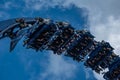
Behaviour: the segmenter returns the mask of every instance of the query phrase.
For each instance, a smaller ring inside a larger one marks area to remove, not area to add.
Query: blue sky
[[[79,29],[87,29],[91,31],[91,33],[95,35],[97,40],[105,40],[110,42],[112,46],[116,48],[115,52],[120,54],[120,45],[118,45],[118,43],[120,44],[120,30],[119,32],[120,26],[120,9],[119,0],[105,0],[107,1],[99,0],[101,1],[94,0],[88,1],[90,0],[83,0],[85,1],[79,0],[0,0],[0,20],[4,20],[12,18],[21,17],[34,17],[39,16],[45,18],[50,18],[56,21],[65,21],[71,23],[74,28]],[[74,61],[70,58],[62,56],[53,55],[52,51],[36,52],[33,50],[29,49],[25,49],[22,45],[22,40],[20,41],[14,51],[10,53],[9,50],[9,46],[10,40],[7,38],[0,40],[0,51],[0,80],[104,80],[102,77],[93,72],[89,69],[86,69],[83,65],[83,63],[79,63],[75,61]]]

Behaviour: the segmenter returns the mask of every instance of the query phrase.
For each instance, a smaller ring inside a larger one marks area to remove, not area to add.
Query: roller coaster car
[[[117,61],[115,60],[119,57],[112,52],[111,53],[111,54],[105,57],[107,58],[103,59],[105,60],[101,62],[100,66],[104,69],[108,67],[113,63]]]
[[[60,34],[56,37],[55,41],[54,39],[53,41],[48,47],[48,49],[52,49],[54,53],[62,54],[61,53],[63,52],[61,51],[65,48],[63,48],[62,47],[67,41],[74,33],[74,28],[69,27],[65,27],[62,29],[62,33],[61,31]],[[60,52],[60,48],[61,49],[63,49],[61,50]]]
[[[28,37],[27,41],[24,42],[31,43],[30,40],[35,40],[36,34],[38,34],[39,31],[43,28],[44,24],[43,25],[39,25],[38,29],[37,27],[36,30],[34,32],[30,33],[27,37]],[[37,37],[38,37],[38,36],[37,35]]]
[[[50,37],[54,36],[53,35],[56,31],[55,25],[49,25],[48,28],[41,33],[38,38],[40,40],[41,39],[45,39],[44,42],[48,41]]]
[[[19,23],[20,29],[27,27],[27,24],[23,18],[19,18],[21,19],[16,19],[16,22]]]
[[[112,52],[110,52],[114,49],[108,44],[110,43],[104,42],[100,42],[102,43],[98,44],[98,47],[90,53],[89,57],[91,58],[88,58],[85,65],[89,66],[90,67],[93,69],[96,67],[100,66],[101,67],[104,69],[105,68],[108,66],[108,63],[103,64],[105,63],[104,62],[107,57],[107,56],[111,55]]]
[[[36,23],[33,24],[32,27],[33,25],[35,28],[36,29],[32,32],[35,32],[31,34],[33,34],[39,32],[40,30],[40,33],[42,28],[43,30],[45,26],[48,26],[52,24],[52,22],[50,21],[47,22],[49,23],[48,25],[46,21],[45,23],[45,20],[41,18],[37,18],[39,19],[36,19]],[[36,27],[34,26],[36,26],[38,27]],[[34,29],[34,28],[33,27],[33,29]]]
[[[111,51],[114,49],[110,46],[110,44],[106,42],[102,43],[104,42],[100,43],[99,43],[97,48],[90,53],[92,54],[89,55],[91,58],[97,55],[101,56],[106,55]]]
[[[67,50],[67,53],[71,56],[73,56],[73,58],[76,57],[75,59],[79,61],[79,60],[83,60],[80,58],[82,58],[87,54],[85,53],[80,54],[81,52],[86,50],[87,47],[92,41],[93,36],[91,39],[91,35],[89,38],[89,35],[85,34],[81,34],[82,38],[81,40],[81,38],[76,41],[73,42],[76,42],[72,44],[74,45],[70,45],[72,46]],[[84,55],[84,56],[83,57],[83,55]]]
[[[74,32],[74,34],[66,41],[64,45],[62,45],[60,49],[58,49],[57,53],[61,53],[67,50],[69,47],[74,41],[75,40],[79,38],[80,36]]]
[[[118,61],[117,61],[115,65],[113,65],[111,69],[110,68],[108,72],[104,74],[105,79],[108,78],[106,79],[119,80],[120,79],[119,75],[120,77],[120,60]]]
[[[61,37],[57,37],[52,43],[52,44],[49,45],[49,48],[53,50],[53,51],[57,49],[59,46],[60,48],[60,43],[61,45],[64,41]]]
[[[80,52],[80,55],[84,57],[93,50],[94,50],[96,45],[94,45],[94,41],[92,40],[85,49]]]
[[[40,34],[36,33],[34,33],[32,34],[37,35],[34,39],[33,41],[34,45],[33,45],[38,51],[43,45],[47,44],[48,41],[49,43],[49,39],[53,36],[56,31],[56,29],[55,25],[51,24],[47,24],[49,25],[45,25],[46,27],[45,29],[44,27],[39,30],[41,30]],[[44,28],[44,29],[43,30],[43,28]]]

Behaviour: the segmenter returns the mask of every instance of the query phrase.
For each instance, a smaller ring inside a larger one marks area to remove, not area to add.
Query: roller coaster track
[[[59,54],[57,55],[63,54],[66,56],[70,57],[79,62],[84,62],[84,65],[89,68],[90,68],[94,71],[99,74],[102,74],[104,79],[109,80],[120,80],[120,57],[116,54],[115,54],[113,50],[114,50],[108,42],[102,41],[101,42],[94,40],[94,37],[89,31],[85,30],[75,30],[69,23],[65,22],[55,22],[49,19],[44,19],[39,17],[37,18],[18,18],[1,21],[0,22],[0,39],[7,37],[8,37],[11,39],[10,48],[10,52],[14,49],[18,42],[21,38],[24,38],[23,43],[24,41],[24,45],[22,45],[28,49],[31,48],[37,51],[48,50],[52,50],[54,54]]]

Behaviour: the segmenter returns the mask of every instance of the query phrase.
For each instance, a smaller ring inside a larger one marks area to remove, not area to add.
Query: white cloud
[[[86,80],[90,79],[91,75],[90,72],[92,71],[89,69],[84,68],[86,69],[84,69],[86,76]]]
[[[120,55],[120,44],[119,46],[120,42],[120,30],[119,32],[120,28],[120,18],[117,19],[113,16],[109,16],[105,23],[100,23],[102,22],[95,24],[91,24],[92,26],[91,25],[91,30],[94,35],[96,35],[96,39],[99,40],[106,40],[106,41],[110,42],[111,45],[115,48],[115,52]]]
[[[74,74],[77,68],[78,67],[74,64],[68,62],[61,57],[63,56],[56,55],[51,52],[50,53],[48,60],[49,62],[46,67],[46,71],[45,72],[40,74],[40,79],[42,80],[46,80],[46,77],[51,77],[48,79],[55,80],[69,80],[67,79],[71,80],[74,79],[75,75],[76,74]]]
[[[36,10],[38,10],[50,7],[54,7],[58,5],[63,3],[65,1],[63,0],[25,0],[25,4],[26,8]]]

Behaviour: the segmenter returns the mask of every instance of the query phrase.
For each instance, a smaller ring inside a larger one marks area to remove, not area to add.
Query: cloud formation
[[[49,76],[49,79],[54,80],[69,80],[67,79],[71,80],[74,79],[75,75],[74,73],[76,72],[77,68],[76,69],[77,65],[76,67],[75,64],[68,62],[65,60],[64,60],[62,56],[56,55],[51,52],[50,53],[48,60],[49,61],[46,68],[45,72],[44,72],[40,74],[40,79],[42,80],[46,80]]]
[[[35,10],[39,10],[45,8],[53,7],[58,6],[58,5],[63,3],[65,1],[63,0],[25,0],[25,4],[26,8]]]

